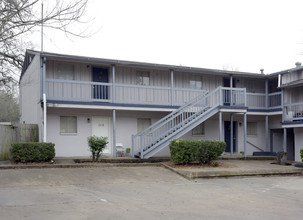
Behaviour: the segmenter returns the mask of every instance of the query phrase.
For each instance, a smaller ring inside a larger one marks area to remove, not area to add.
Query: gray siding
[[[40,79],[41,81],[40,72],[40,58],[37,54],[33,59],[31,63],[24,74],[20,82],[20,120],[21,123],[32,124],[38,124],[39,128],[39,136],[40,142],[42,139],[42,133],[43,129],[42,124],[42,110],[40,102],[41,97],[40,96],[41,91],[40,88]]]
[[[241,78],[237,77],[236,80],[236,87],[239,88],[246,88],[246,92],[251,93],[265,93],[265,80],[261,79],[245,78]]]
[[[285,102],[286,104],[297,103],[303,103],[303,87],[297,87],[295,88],[285,88],[284,91],[284,96]]]
[[[302,80],[303,78],[303,70],[299,70],[301,71],[295,71],[283,74],[281,79],[281,83],[282,85],[294,82],[298,80]]]

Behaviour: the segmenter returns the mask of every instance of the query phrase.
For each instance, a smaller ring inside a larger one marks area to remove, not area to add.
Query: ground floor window
[[[140,132],[145,129],[151,125],[151,119],[149,118],[138,118],[137,121],[137,131]]]
[[[63,134],[73,134],[77,133],[77,117],[75,116],[60,116],[60,133]]]
[[[201,123],[201,124],[195,127],[192,131],[192,135],[204,135],[205,133],[205,127],[204,123]]]
[[[257,122],[247,122],[247,135],[257,135]]]

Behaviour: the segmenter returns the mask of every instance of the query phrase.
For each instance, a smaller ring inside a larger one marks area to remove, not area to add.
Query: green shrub
[[[303,162],[303,148],[301,149],[300,150],[301,161]]]
[[[55,147],[54,149],[55,144],[51,143],[28,142],[21,142],[19,143],[13,143],[12,142],[10,151],[12,160],[16,162],[31,162],[44,161],[48,161],[52,160],[55,156]]]
[[[176,163],[177,164],[188,164],[192,162],[197,161],[202,164],[209,163],[213,161],[213,160],[217,160],[219,157],[224,151],[226,147],[226,143],[224,142],[219,141],[201,140],[172,140],[169,145],[170,149],[171,158],[172,162]]]
[[[195,144],[192,141],[188,140],[171,140],[170,143],[169,147],[170,149],[171,159],[174,163],[179,164],[188,164],[194,161],[194,148],[195,147],[191,146]]]
[[[98,161],[99,157],[100,157],[102,152],[105,148],[108,143],[108,139],[107,137],[103,137],[91,136],[89,137],[88,138],[88,143],[90,152],[91,150],[92,156],[92,160],[94,161]]]

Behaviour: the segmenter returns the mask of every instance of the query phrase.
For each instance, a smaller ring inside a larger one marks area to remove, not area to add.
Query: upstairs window
[[[204,135],[205,133],[205,127],[204,123],[201,123],[201,124],[195,127],[192,131],[192,135]]]
[[[75,79],[74,66],[73,64],[65,63],[58,63],[57,66],[55,73],[55,79],[69,80],[73,80]]]
[[[148,71],[137,71],[136,78],[136,84],[139,85],[143,85],[147,86],[150,85],[150,75]]]
[[[189,85],[191,89],[202,89],[202,76],[196,75],[191,75],[190,78]]]
[[[247,135],[257,135],[257,123],[255,122],[247,122]]]

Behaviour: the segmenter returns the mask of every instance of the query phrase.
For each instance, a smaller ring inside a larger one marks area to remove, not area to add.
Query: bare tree
[[[82,18],[85,12],[88,0],[56,0],[54,6],[45,9],[43,19],[41,16],[41,9],[37,10],[38,6],[40,6],[40,0],[0,0],[0,88],[9,87],[18,82],[18,76],[21,70],[24,58],[25,50],[27,48],[31,48],[32,44],[30,40],[24,40],[32,33],[43,23],[44,27],[62,31],[68,35],[84,37],[89,35],[84,35],[86,29],[81,32],[76,32],[69,29],[72,23],[83,23]]]

